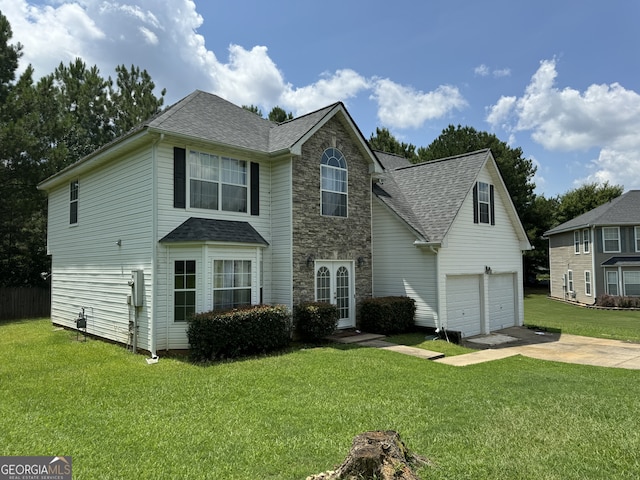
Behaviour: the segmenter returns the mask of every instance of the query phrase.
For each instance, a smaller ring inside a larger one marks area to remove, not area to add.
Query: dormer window
[[[348,174],[346,160],[343,154],[336,148],[328,148],[323,152],[321,160],[321,215],[326,216],[347,217],[348,186]]]
[[[484,182],[477,182],[473,189],[474,211],[474,223],[478,223],[495,225],[494,190],[494,186]]]

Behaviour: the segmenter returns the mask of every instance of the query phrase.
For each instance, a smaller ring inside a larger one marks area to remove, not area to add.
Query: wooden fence
[[[46,288],[24,287],[9,287],[5,288],[0,288],[0,320],[31,318],[49,317],[51,312],[51,294],[50,289]]]

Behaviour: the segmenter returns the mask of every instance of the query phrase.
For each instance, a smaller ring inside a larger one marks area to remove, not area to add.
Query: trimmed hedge
[[[415,301],[411,298],[403,296],[389,297],[383,297],[366,299],[361,302],[360,311],[360,328],[364,331],[386,335],[407,332],[413,329],[414,325],[414,318],[416,310]]]
[[[195,360],[202,361],[226,358],[234,358],[243,356],[268,352],[286,347],[291,342],[291,331],[292,325],[290,311],[284,306],[255,305],[237,309],[222,311],[212,311],[196,314],[189,320],[187,331],[191,357]]]
[[[634,297],[614,296],[606,294],[602,294],[597,297],[596,302],[597,306],[605,307],[626,308],[640,308],[640,297]]]
[[[339,317],[338,306],[322,302],[304,302],[294,307],[293,318],[297,333],[302,340],[311,341],[317,341],[333,333],[337,328]]]

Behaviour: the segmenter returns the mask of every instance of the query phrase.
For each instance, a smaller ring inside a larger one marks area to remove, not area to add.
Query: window
[[[573,292],[574,290],[573,271],[569,270],[568,273],[568,290],[569,292]]]
[[[478,198],[479,220],[480,223],[490,223],[490,206],[489,185],[480,181],[478,184]]]
[[[174,262],[174,322],[181,322],[187,321],[189,317],[195,313],[196,305],[196,262],[192,260],[179,260]]]
[[[74,225],[78,223],[78,204],[79,188],[79,184],[78,180],[75,180],[70,183],[70,224]]]
[[[331,303],[330,271],[327,267],[322,266],[322,267],[318,269],[316,276],[316,301],[320,302]]]
[[[473,192],[474,216],[474,223],[481,223],[495,225],[494,198],[494,186],[483,182],[478,182],[474,185]]]
[[[575,230],[577,231],[574,231],[574,252],[575,254],[579,254],[580,252],[580,244],[581,242],[580,231]]]
[[[251,260],[214,260],[214,273],[213,304],[213,309],[228,309],[251,304]]]
[[[638,226],[637,225],[634,229],[635,233],[635,250],[636,252],[640,252],[640,227]]]
[[[247,163],[248,162],[192,150],[189,153],[189,207],[247,213],[247,182]]]
[[[627,271],[623,273],[624,295],[629,296],[640,296],[640,271]]]
[[[348,191],[347,164],[344,156],[337,148],[328,148],[323,152],[321,162],[321,215],[330,216],[347,217],[347,203]]]
[[[602,232],[603,236],[604,253],[613,253],[620,252],[620,232],[619,227],[603,227]]]
[[[591,296],[591,273],[590,271],[586,271],[584,272],[585,286],[585,293],[587,296]]]
[[[582,232],[583,245],[584,253],[589,253],[590,251],[590,233],[589,229],[584,229]]]
[[[618,276],[617,271],[606,271],[607,289],[607,293],[610,295],[618,295]]]

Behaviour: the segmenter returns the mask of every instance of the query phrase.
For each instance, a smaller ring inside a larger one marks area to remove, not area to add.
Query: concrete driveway
[[[511,327],[488,335],[465,339],[462,344],[480,350],[467,354],[433,360],[437,362],[455,366],[466,366],[516,355],[522,355],[537,359],[568,363],[640,370],[640,344],[621,341],[545,332],[539,332],[523,327]]]

